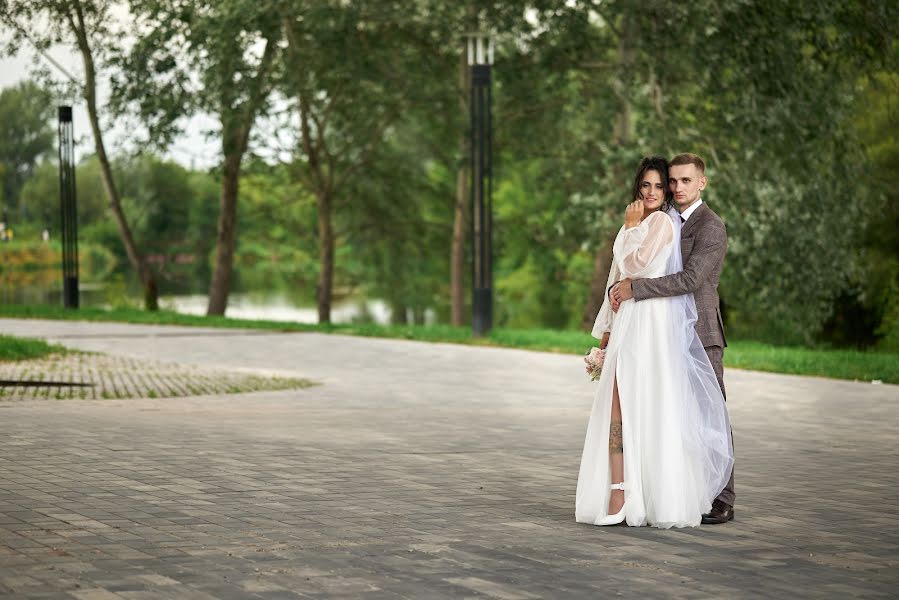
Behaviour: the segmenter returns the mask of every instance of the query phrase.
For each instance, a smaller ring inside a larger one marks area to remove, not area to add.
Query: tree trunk
[[[220,119],[222,126],[222,153],[224,157],[222,183],[216,245],[216,256],[208,296],[207,315],[225,315],[233,270],[233,259],[236,243],[236,211],[242,159],[248,148],[250,132],[260,109],[270,90],[269,75],[275,56],[277,40],[274,36],[266,38],[264,49],[256,75],[251,79],[245,79],[242,85],[251,92],[250,97],[237,105],[231,104],[224,93],[220,106]]]
[[[613,257],[612,249],[614,242],[614,236],[603,242],[595,256],[593,273],[591,281],[589,297],[584,312],[580,328],[586,331],[591,330],[598,313],[606,296],[606,284]]]
[[[331,198],[326,194],[317,194],[320,268],[316,294],[317,292],[318,318],[320,323],[330,323],[330,316],[333,286],[335,241],[331,213]]]
[[[332,221],[332,204],[334,188],[333,171],[324,167],[319,154],[319,143],[323,143],[324,132],[318,127],[314,135],[311,124],[311,103],[309,94],[302,85],[298,85],[295,90],[298,103],[300,122],[300,144],[306,157],[310,180],[307,184],[313,191],[316,198],[318,218],[319,273],[316,291],[317,306],[319,323],[330,323],[333,286],[335,239]],[[299,46],[294,30],[289,22],[285,20],[285,28],[288,45],[287,54],[297,65],[302,63],[298,51]]]
[[[614,227],[605,241],[601,244],[596,253],[589,294],[581,324],[582,329],[589,331],[604,300],[607,292],[606,285],[613,256],[613,244],[618,230]],[[626,147],[631,141],[632,112],[626,84],[620,78],[615,84],[615,91],[620,101],[620,108],[616,119],[613,142],[616,147]],[[630,21],[624,22],[618,46],[618,67],[620,72],[626,73],[630,67],[632,51],[627,42],[630,35]],[[622,198],[626,198],[627,190],[627,166],[623,163],[616,166],[614,182],[623,182]],[[623,213],[625,207],[622,203],[618,216]]]
[[[233,258],[236,240],[236,208],[239,184],[240,166],[243,152],[237,153],[232,152],[225,157],[218,224],[215,260],[213,273],[210,285],[207,311],[207,315],[225,315],[233,268]]]
[[[144,302],[146,310],[158,310],[158,287],[153,274],[143,255],[138,251],[136,243],[121,206],[120,198],[112,175],[110,162],[106,153],[100,126],[96,98],[96,72],[91,50],[87,36],[84,19],[80,2],[76,2],[74,18],[69,12],[68,21],[76,38],[85,68],[85,83],[83,89],[83,95],[87,105],[90,124],[95,142],[95,150],[101,170],[102,181],[117,228],[131,266],[136,271],[144,289]]]
[[[395,301],[391,303],[390,309],[391,309],[390,323],[396,325],[406,325],[408,322],[407,315],[408,309],[404,302],[400,301]]]
[[[460,326],[464,324],[464,292],[465,288],[464,279],[465,264],[466,214],[468,179],[468,169],[464,166],[460,166],[457,172],[453,232],[451,254],[451,325]]]
[[[460,326],[464,324],[464,289],[466,222],[466,210],[469,193],[469,179],[467,161],[468,142],[466,133],[467,129],[463,128],[459,138],[459,156],[460,162],[457,170],[453,230],[451,253],[451,325]],[[460,102],[462,114],[467,114],[468,108],[467,100],[468,94],[468,73],[466,56],[464,52],[460,54],[459,69],[459,80]]]

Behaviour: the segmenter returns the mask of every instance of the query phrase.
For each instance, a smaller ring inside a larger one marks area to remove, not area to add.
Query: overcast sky
[[[215,121],[207,117],[196,117],[189,121],[182,136],[180,136],[166,155],[187,167],[205,168],[216,164],[218,144],[215,139],[208,140],[203,132],[215,127]],[[12,57],[0,56],[0,88],[4,88],[29,78],[32,70],[35,53],[31,48],[23,47],[17,56]],[[73,107],[73,116],[76,139],[78,143],[76,150],[79,156],[93,151],[93,143],[84,102],[79,100]],[[64,47],[58,46],[51,49],[50,56],[70,73],[79,78],[83,72],[80,56]],[[133,144],[126,127],[110,126],[101,122],[108,131],[104,133],[107,151],[114,154],[119,149],[125,146],[132,148]],[[101,86],[100,93],[102,99],[105,95],[105,89]]]

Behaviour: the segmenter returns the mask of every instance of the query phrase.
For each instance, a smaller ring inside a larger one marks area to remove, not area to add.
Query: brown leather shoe
[[[702,515],[701,524],[720,524],[734,520],[734,511],[733,507],[717,499],[713,503],[712,508],[709,513]]]

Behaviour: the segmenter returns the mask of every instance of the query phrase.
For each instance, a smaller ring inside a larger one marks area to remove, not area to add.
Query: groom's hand
[[[630,279],[624,279],[617,284],[612,290],[613,302],[613,310],[617,311],[617,309],[614,302],[617,301],[619,307],[623,301],[633,299],[633,293]]]
[[[607,297],[612,306],[613,312],[617,312],[618,308],[618,304],[614,298],[613,291],[619,282],[616,282],[607,289]]]
[[[617,298],[617,289],[620,283],[620,282],[612,286],[609,291],[609,298],[613,312],[617,313],[620,307],[620,302]]]

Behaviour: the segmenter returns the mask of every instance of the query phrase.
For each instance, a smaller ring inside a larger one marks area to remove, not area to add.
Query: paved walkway
[[[0,403],[0,596],[14,598],[118,599],[303,598],[751,598],[894,597],[899,584],[899,476],[895,434],[899,416],[899,387],[735,371],[726,373],[737,452],[737,522],[688,530],[598,528],[573,521],[574,488],[592,392],[576,357],[520,351],[312,334],[286,334],[67,322],[0,320],[0,333],[48,337],[79,349],[221,369],[239,368],[315,380],[323,385],[301,390],[173,399],[32,401]]]
[[[54,354],[40,359],[24,361],[0,362],[0,382],[6,382],[0,389],[0,401],[47,399],[109,399],[178,397],[201,395],[219,395],[257,391],[295,389],[307,387],[315,383],[304,379],[268,376],[257,372],[240,370],[211,370],[176,363],[89,352],[72,352],[60,355]]]

